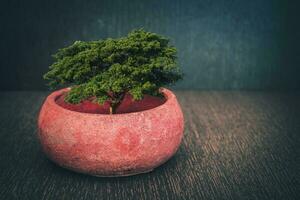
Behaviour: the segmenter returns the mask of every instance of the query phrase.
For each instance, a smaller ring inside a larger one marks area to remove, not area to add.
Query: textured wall
[[[250,1],[232,0],[133,0],[129,1],[119,0],[67,1],[35,1],[8,1],[2,4],[0,37],[1,35],[1,66],[0,89],[46,89],[45,84],[41,77],[46,72],[51,60],[51,55],[59,48],[70,44],[76,40],[92,40],[101,38],[122,36],[132,29],[143,27],[148,30],[169,36],[173,43],[179,50],[179,60],[186,75],[184,80],[176,85],[177,88],[224,89],[288,89],[299,88],[299,58],[297,49],[294,44],[298,41],[299,31],[296,10],[292,4],[274,0],[254,0]]]

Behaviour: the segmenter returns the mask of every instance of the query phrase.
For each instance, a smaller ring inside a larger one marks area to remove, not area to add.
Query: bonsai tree
[[[55,62],[48,68],[50,69],[43,77],[48,80],[51,87],[70,85],[71,89],[65,97],[65,101],[72,104],[76,104],[95,96],[94,100],[102,105],[105,101],[109,101],[111,114],[115,113],[116,109],[123,99],[126,93],[130,93],[135,101],[142,99],[144,94],[156,96],[160,96],[159,88],[165,85],[171,84],[182,78],[182,74],[179,69],[176,60],[176,48],[170,45],[168,39],[160,35],[139,29],[131,32],[125,37],[114,39],[110,38],[103,40],[83,42],[85,41],[77,41],[69,47],[59,49],[57,53],[53,55]]]

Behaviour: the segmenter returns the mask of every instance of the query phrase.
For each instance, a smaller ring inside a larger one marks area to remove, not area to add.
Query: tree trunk
[[[110,107],[110,114],[115,114],[116,112],[116,108],[118,107],[119,103],[117,104],[111,104]]]
[[[111,101],[110,106],[110,114],[115,114],[116,112],[116,110],[121,103],[125,96],[125,93],[122,93],[116,96],[113,97],[115,98]]]

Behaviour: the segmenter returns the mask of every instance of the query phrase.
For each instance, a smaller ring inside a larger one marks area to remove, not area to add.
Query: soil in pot
[[[132,96],[130,94],[126,94],[123,100],[116,110],[116,114],[129,113],[133,112],[137,112],[154,108],[163,104],[167,101],[164,97],[156,97],[148,95],[144,95],[144,98],[141,100],[133,100]],[[109,114],[109,102],[105,102],[103,105],[93,102],[93,98],[80,102],[82,103],[76,104],[72,104],[65,102],[64,97],[65,99],[66,93],[63,94],[56,99],[56,103],[62,107],[69,110],[86,113],[103,114]]]

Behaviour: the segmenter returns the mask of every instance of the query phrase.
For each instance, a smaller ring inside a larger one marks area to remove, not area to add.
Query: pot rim
[[[174,93],[170,90],[163,87],[160,88],[160,91],[164,96],[166,100],[164,103],[158,106],[146,110],[133,112],[127,113],[108,114],[92,113],[79,112],[77,111],[67,109],[61,106],[56,103],[57,98],[65,92],[69,91],[70,89],[70,87],[66,88],[65,88],[57,90],[53,92],[47,97],[46,101],[52,106],[59,110],[63,110],[64,112],[68,112],[71,114],[84,115],[108,117],[114,118],[113,117],[125,116],[134,115],[139,115],[155,111],[162,108],[162,107],[166,107],[169,103],[170,105],[171,100],[176,100],[176,97]]]

